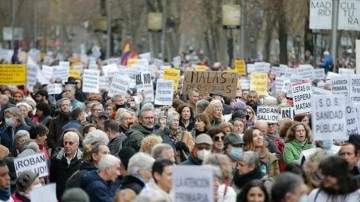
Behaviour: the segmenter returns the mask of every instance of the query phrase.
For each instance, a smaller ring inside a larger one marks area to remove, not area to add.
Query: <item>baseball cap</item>
[[[109,113],[107,111],[103,111],[99,113],[98,118],[106,117],[104,118],[109,119]]]
[[[213,141],[209,135],[205,133],[201,133],[203,134],[199,134],[195,139],[195,144],[200,144],[205,143],[203,144],[213,145]]]

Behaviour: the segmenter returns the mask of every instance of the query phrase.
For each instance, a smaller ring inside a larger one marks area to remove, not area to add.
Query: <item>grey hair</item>
[[[79,135],[77,133],[70,131],[66,133],[65,132],[63,139],[65,139],[65,137],[70,137],[75,138],[73,139],[77,142],[79,142]]]
[[[24,102],[19,102],[21,103],[17,103],[16,105],[17,109],[19,106],[23,106],[26,107],[27,111],[28,112],[32,110],[32,108],[29,104]]]
[[[268,106],[278,105],[277,104],[277,100],[276,98],[271,96],[267,96],[267,98],[266,96],[263,102],[263,105]]]
[[[138,114],[138,118],[142,117],[142,116],[144,112],[148,112],[149,111],[154,112],[154,108],[149,107],[145,107],[146,103],[139,112]],[[152,103],[151,106],[153,107]]]
[[[125,95],[117,94],[113,96],[112,99],[119,98],[123,98],[124,96]]]
[[[244,152],[239,160],[245,161],[244,162],[248,165],[255,165],[256,167],[260,166],[260,163],[259,156],[256,152],[252,151],[247,151],[245,152]]]
[[[222,179],[223,177],[222,178],[222,174],[221,170],[219,166],[211,165],[212,164],[208,164],[206,165],[202,165],[203,167],[210,168],[212,170],[213,176],[213,177],[217,177],[218,179]]]
[[[107,168],[111,168],[116,166],[117,164],[120,165],[121,160],[116,157],[110,154],[107,154],[102,157],[101,158],[98,164],[98,167],[99,171],[102,171],[106,169]]]
[[[151,109],[153,112],[155,109],[155,108],[153,104],[151,103],[146,103],[142,106],[141,110]]]
[[[143,189],[140,193],[136,198],[136,202],[164,202],[168,201],[168,200],[159,190],[151,189]]]
[[[106,133],[101,130],[97,129],[97,130],[91,132],[87,134],[83,140],[83,145],[92,144],[92,145],[98,143],[108,145],[109,141],[109,139]]]
[[[123,108],[119,108],[116,112],[116,121],[119,122],[120,122],[123,117],[124,117],[125,113],[127,113],[131,115],[127,109]]]
[[[162,156],[162,152],[165,150],[170,149],[174,149],[169,144],[161,143],[160,144],[156,144],[152,149],[151,152],[151,156],[156,160],[165,158]]]
[[[199,99],[196,103],[196,107],[197,109],[201,109],[202,111],[202,112],[206,109],[210,102],[208,100],[204,99],[200,100]]]
[[[67,88],[67,87],[72,89],[73,93],[74,92],[76,91],[75,86],[74,84],[69,84],[65,85],[65,88]]]
[[[95,107],[101,105],[103,108],[103,105],[99,102],[94,102],[91,106],[91,111],[93,111]]]
[[[13,115],[14,116],[16,116],[18,121],[22,123],[24,122],[24,118],[22,114],[18,108],[16,107],[11,107],[7,108],[4,112],[5,115],[5,113],[9,113]]]
[[[271,197],[273,201],[282,201],[282,200],[288,192],[289,193],[295,193],[297,187],[301,186],[304,183],[302,178],[298,175],[288,172],[282,172],[284,173],[280,173],[275,180],[274,184],[272,185],[271,192]]]
[[[21,153],[25,150],[27,149],[31,149],[36,152],[39,152],[40,151],[39,147],[35,141],[33,140],[29,140],[25,142],[24,142],[19,150],[19,153]]]
[[[66,100],[68,100],[71,104],[71,100],[68,98],[61,98],[61,99],[57,101],[57,106],[60,107],[61,103]]]
[[[20,138],[20,137],[24,137],[25,136],[29,137],[30,140],[30,135],[28,131],[24,130],[20,130],[18,131],[17,131],[14,137],[14,140],[16,140]]]
[[[128,164],[128,168],[127,171],[129,175],[139,175],[139,171],[142,170],[148,170],[152,167],[155,160],[154,158],[147,154],[142,152],[138,152],[131,157]]]

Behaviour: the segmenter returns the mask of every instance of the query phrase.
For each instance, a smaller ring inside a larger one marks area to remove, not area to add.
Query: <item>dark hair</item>
[[[35,97],[37,95],[45,96],[48,101],[49,96],[48,93],[48,91],[44,89],[42,89],[38,91],[35,93]]]
[[[38,135],[41,136],[47,135],[49,133],[49,129],[45,126],[41,124],[37,124],[39,125],[33,125],[29,130],[31,140],[32,139],[36,139]]]
[[[118,153],[119,159],[120,157],[121,162],[124,166],[127,171],[129,160],[136,152],[133,148],[129,147],[125,147],[121,149]]]
[[[96,125],[94,124],[87,124],[83,127],[82,132],[83,137],[85,137],[85,134],[89,133],[89,129],[92,127],[95,127],[96,129]]]
[[[265,197],[265,198],[264,202],[270,202],[270,199],[269,194],[266,189],[261,180],[253,180],[244,185],[241,192],[237,195],[237,202],[247,202],[247,197],[248,193],[251,189],[255,187],[259,187],[262,191]]]
[[[104,108],[106,109],[108,106],[112,107],[113,110],[116,111],[116,105],[112,103],[106,103]]]
[[[72,120],[75,120],[80,116],[83,111],[80,107],[76,107],[76,108],[72,110],[71,115]]]
[[[0,160],[0,167],[4,167],[8,165],[7,164],[6,161],[2,160]]]
[[[110,129],[111,130],[115,132],[119,132],[119,124],[114,120],[106,120],[104,123],[104,130],[106,131]]]
[[[36,107],[37,110],[43,111],[43,115],[46,116],[50,115],[51,114],[51,110],[49,105],[45,103],[40,102],[40,103],[37,104]]]
[[[223,133],[225,135],[226,134],[221,128],[217,127],[215,128],[213,128],[208,131],[207,132],[208,135],[213,139],[215,136],[216,135],[220,133]]]
[[[167,159],[160,159],[155,161],[152,167],[152,175],[155,182],[157,182],[156,178],[155,177],[155,173],[157,173],[161,175],[162,175],[163,172],[165,167],[168,166],[173,166],[173,162],[171,160]]]
[[[304,180],[304,182],[306,178],[304,170],[302,166],[298,164],[294,163],[291,163],[287,164],[284,170],[284,172],[288,172],[296,174],[302,177]]]
[[[181,119],[181,114],[184,108],[187,107],[189,108],[190,112],[190,119],[194,117],[194,113],[192,108],[188,103],[184,103],[182,104],[177,108],[177,112],[178,112],[180,116],[180,121]]]
[[[200,113],[195,116],[195,121],[194,119],[195,123],[197,120],[201,121],[205,123],[205,131],[203,132],[206,132],[211,129],[211,126],[210,121],[208,117],[208,115],[207,117],[204,113]]]
[[[271,195],[272,201],[277,201],[275,202],[282,201],[283,199],[287,193],[295,193],[297,188],[303,184],[303,181],[301,177],[293,173],[287,172],[283,172],[278,175],[271,189]]]

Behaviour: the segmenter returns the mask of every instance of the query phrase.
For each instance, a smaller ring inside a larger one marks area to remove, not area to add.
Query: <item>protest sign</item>
[[[76,64],[78,65],[73,65],[72,69],[75,70],[80,71],[78,72],[83,73],[83,69],[84,69],[82,64]]]
[[[115,73],[119,72],[117,64],[110,64],[102,67],[103,72],[106,77],[112,77],[112,75],[117,74]]]
[[[356,65],[357,63],[356,68],[356,73],[359,74],[360,74],[360,64],[359,66],[360,62],[360,41],[358,38],[355,43],[356,43]]]
[[[135,66],[139,67],[139,69],[144,70],[149,70],[149,61],[146,59],[138,59],[136,60],[137,62]]]
[[[93,58],[88,60],[90,61],[89,62],[88,69],[92,69],[97,70],[98,68],[98,66],[95,59]]]
[[[328,80],[339,76],[339,74],[335,73],[329,71],[326,76],[326,80],[327,78]]]
[[[99,79],[99,88],[105,90],[109,89],[110,85],[110,83],[109,78],[104,76],[100,76]]]
[[[275,92],[277,93],[281,91],[283,91],[284,84],[287,79],[283,77],[276,77],[275,82]]]
[[[115,74],[113,78],[108,92],[108,96],[113,97],[111,96],[118,95],[126,95],[128,89],[130,85],[131,79],[132,78],[126,77],[124,76],[119,74]]]
[[[239,75],[246,76],[246,65],[244,60],[235,60],[235,68],[237,71]]]
[[[145,102],[153,102],[154,100],[154,94],[153,83],[151,79],[151,72],[149,71],[144,71],[137,75],[135,80],[136,82],[137,91],[138,97],[141,97],[143,91],[144,91],[145,97]]]
[[[263,72],[253,72],[252,74],[251,72],[250,86],[250,90],[254,90],[256,91],[258,95],[266,95],[267,87],[267,77],[268,79],[267,73]]]
[[[281,68],[277,66],[273,66],[271,69],[271,71],[275,73],[276,75],[276,77],[280,77],[283,73]]]
[[[220,91],[226,96],[232,97],[236,95],[236,91],[238,79],[238,75],[236,73],[224,72],[213,72],[209,71],[207,72],[203,72],[185,71],[182,92],[186,94],[191,88],[196,88],[200,91],[200,95],[204,95],[211,92],[216,91]]]
[[[179,80],[180,76],[180,70],[176,69],[172,69],[174,68],[170,69],[165,69],[164,72],[163,79],[166,80],[172,80],[174,81],[174,85],[173,87],[174,92],[177,91],[178,87]]]
[[[294,75],[296,74],[296,69],[290,68],[286,68],[285,71],[285,78],[290,78]]]
[[[78,70],[70,69],[69,72],[69,77],[78,78],[82,77],[81,76],[81,72]]]
[[[244,79],[240,79],[239,82],[240,82],[240,86],[241,90],[249,90],[250,88],[250,80]]]
[[[106,60],[107,65],[113,64],[120,65],[121,61],[121,59],[119,58],[110,58]]]
[[[53,76],[56,78],[60,78],[62,81],[63,82],[68,80],[69,74],[69,66],[63,65],[61,66],[54,66],[53,69]]]
[[[173,176],[172,187],[174,187],[172,196],[173,198],[173,202],[195,201],[199,201],[214,202],[214,192],[213,183],[214,175],[212,170],[210,167],[198,166],[187,166],[179,165],[173,167]],[[183,172],[188,170],[192,172]]]
[[[357,111],[353,104],[350,100],[347,99],[346,106],[346,115],[345,113],[346,121],[346,128],[347,134],[348,136],[352,134],[359,134],[360,130],[358,115],[356,111]]]
[[[339,74],[342,75],[351,75],[355,74],[355,69],[340,68],[339,69]]]
[[[312,102],[313,110],[311,114],[312,116],[312,127],[314,135],[314,140],[326,140],[330,139],[339,140],[348,140],[346,128],[345,103],[345,97],[342,95],[312,95]]]
[[[171,106],[173,101],[173,89],[174,81],[172,80],[168,80],[158,79],[157,82],[156,88],[155,103],[157,105],[166,105]]]
[[[208,68],[204,65],[195,65],[195,71],[206,71],[207,69]]]
[[[332,93],[335,94],[342,94],[346,96],[349,96],[350,82],[350,76],[344,75],[343,76],[335,77],[331,79],[332,89]]]
[[[284,83],[282,90],[282,91],[286,92],[286,97],[292,98],[293,96],[291,82],[290,80],[285,80]]]
[[[263,106],[258,106],[257,109],[257,119],[260,120],[265,120],[269,123],[277,123],[278,121],[278,109],[277,107]]]
[[[360,7],[360,1],[358,0],[340,0],[339,4],[338,23],[338,29],[341,30],[352,30],[359,31],[360,29],[360,11],[359,13]]]
[[[247,74],[252,74],[250,73],[255,72],[255,65],[253,64],[247,64],[247,69],[246,67],[247,71]]]
[[[62,85],[58,83],[51,83],[53,84],[48,84],[47,89],[49,95],[60,94],[62,91]]]
[[[157,68],[161,68],[159,67],[163,66],[163,61],[160,59],[154,58],[153,61],[153,66],[154,64]]]
[[[140,59],[145,59],[149,61],[152,61],[152,57],[150,52],[145,52],[147,53],[143,53],[138,55]]]
[[[37,73],[36,77],[39,83],[40,82],[42,84],[48,84],[50,83],[49,79],[45,78],[39,66],[37,66]]]
[[[330,30],[332,26],[331,21],[332,23],[332,0],[311,0],[310,3],[310,7],[309,28],[312,29],[325,29]]]
[[[37,74],[38,66],[36,65],[27,65],[27,69],[26,82],[26,86],[30,89],[32,90],[32,87],[36,84],[37,78]]]
[[[351,78],[350,87],[350,101],[359,103],[360,101],[360,75],[353,75],[349,78]]]
[[[4,64],[0,64],[0,73],[1,71],[0,78],[0,85],[22,85],[26,84],[26,74],[27,68],[26,70],[26,65],[21,64],[21,65]]]
[[[270,63],[262,62],[255,62],[254,64],[255,72],[263,72],[268,73],[270,69],[271,64]]]
[[[22,172],[30,170],[34,172],[39,174],[39,178],[40,177],[48,176],[48,172],[47,161],[44,153],[38,153],[36,154],[27,156],[19,158],[15,158],[14,160],[14,164],[15,168],[16,176],[19,176]]]
[[[298,83],[293,83],[292,86],[293,97],[295,112],[296,114],[305,113],[311,112],[312,108],[311,107],[311,96],[312,92],[311,87],[311,83],[309,82],[300,82]]]
[[[47,184],[40,187],[33,188],[30,192],[30,200],[35,202],[58,202],[58,201],[56,197],[56,184],[54,183],[50,183],[52,184]]]
[[[99,82],[100,71],[98,70],[85,69],[84,72],[83,76],[83,80],[82,91],[88,93],[99,93],[100,80]]]
[[[281,119],[289,119],[294,120],[295,112],[295,108],[293,107],[282,107],[281,110]]]
[[[324,68],[317,68],[319,69],[314,69],[313,72],[313,79],[325,79],[325,72]]]
[[[4,60],[4,62],[9,63],[13,62],[11,60],[14,53],[14,50],[5,49],[1,49],[0,47],[0,60]]]
[[[313,85],[312,90],[312,95],[327,95],[332,94],[332,92],[324,89],[322,88],[314,87]]]
[[[173,62],[171,63],[175,66],[173,67],[179,67],[181,64],[181,56],[177,56],[173,58]]]
[[[313,70],[314,68],[310,65],[300,65],[300,67],[296,69],[297,75],[300,78],[304,80],[309,80],[310,82],[313,78]]]
[[[42,68],[42,74],[43,74],[45,78],[50,79],[52,78],[53,72],[53,67],[45,65],[43,65]]]

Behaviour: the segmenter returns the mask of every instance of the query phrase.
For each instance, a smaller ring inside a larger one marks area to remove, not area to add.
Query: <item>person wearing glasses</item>
[[[78,170],[80,165],[82,161],[82,152],[79,148],[79,135],[71,131],[64,134],[63,141],[63,146],[57,155],[56,155],[51,158],[50,177],[50,181],[56,183],[56,192],[57,198],[61,198],[64,191],[66,182],[70,176]]]
[[[209,130],[207,134],[212,138],[214,143],[212,151],[212,153],[217,153],[222,154],[224,150],[224,143],[223,141],[226,133],[220,128],[213,128]]]

